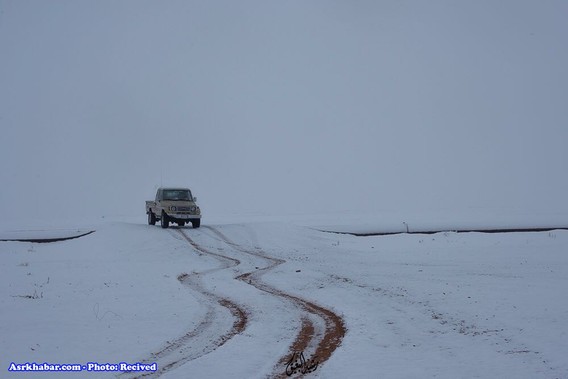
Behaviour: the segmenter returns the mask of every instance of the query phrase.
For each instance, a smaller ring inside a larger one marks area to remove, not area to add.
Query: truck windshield
[[[188,201],[192,199],[192,198],[191,194],[189,190],[164,190],[163,193],[163,200],[179,200]]]

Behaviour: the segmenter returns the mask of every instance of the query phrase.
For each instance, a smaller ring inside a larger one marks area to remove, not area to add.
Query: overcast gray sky
[[[145,200],[153,197],[158,184],[191,186],[206,212],[305,212],[396,209],[456,209],[489,208],[554,211],[567,211],[568,115],[568,2],[547,0],[453,1],[62,1],[0,1],[0,205],[3,213],[43,217],[53,211],[66,217],[142,213]]]

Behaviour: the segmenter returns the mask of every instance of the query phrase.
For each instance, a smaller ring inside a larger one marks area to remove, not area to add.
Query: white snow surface
[[[143,220],[98,222],[95,233],[77,239],[44,244],[0,241],[0,378],[69,378],[132,377],[142,374],[117,372],[39,373],[8,372],[11,363],[117,363],[158,362],[162,378],[216,377],[221,378],[262,378],[279,374],[285,376],[286,364],[281,362],[299,333],[303,310],[291,301],[262,290],[236,277],[251,272],[260,282],[285,294],[317,304],[342,318],[346,331],[339,347],[306,378],[487,378],[504,377],[527,378],[568,378],[568,254],[568,231],[496,234],[444,232],[430,235],[408,234],[367,237],[327,233],[316,229],[333,224],[314,217],[310,222],[208,222],[199,229],[173,227],[167,230],[143,224]],[[248,320],[243,330],[230,336],[236,315],[216,300],[227,299],[246,313]],[[316,336],[324,327],[313,318]],[[313,358],[313,345],[304,352],[307,359]],[[224,335],[229,336],[222,345],[214,343]]]

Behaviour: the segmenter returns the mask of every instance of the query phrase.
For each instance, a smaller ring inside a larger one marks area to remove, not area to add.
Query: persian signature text
[[[316,356],[308,360],[305,359],[303,352],[293,352],[291,359],[287,362],[286,369],[286,375],[289,376],[293,375],[297,373],[305,374],[310,373],[316,370],[318,366],[319,362]]]

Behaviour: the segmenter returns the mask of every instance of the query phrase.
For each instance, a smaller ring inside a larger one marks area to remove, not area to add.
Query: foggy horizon
[[[5,214],[15,218],[86,217],[122,214],[144,216],[144,201],[152,199],[159,185],[191,187],[206,217],[210,213],[258,212],[267,214],[397,210],[430,211],[480,209],[531,212],[568,213],[568,179],[564,171],[568,160],[568,73],[567,23],[568,3],[561,1],[432,1],[344,1],[281,2],[113,1],[80,2],[0,0],[0,168],[3,186],[0,204]]]

